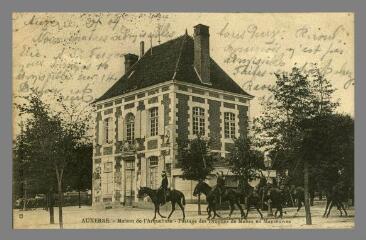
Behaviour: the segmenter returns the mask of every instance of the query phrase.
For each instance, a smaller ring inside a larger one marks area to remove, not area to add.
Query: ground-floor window
[[[159,188],[158,175],[158,157],[154,156],[153,156],[149,158],[149,185],[152,189],[156,189]]]
[[[112,161],[108,161],[104,163],[103,169],[102,180],[101,178],[102,186],[102,193],[105,194],[112,194],[113,192],[113,163]]]

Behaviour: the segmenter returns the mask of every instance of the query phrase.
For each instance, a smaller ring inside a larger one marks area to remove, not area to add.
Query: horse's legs
[[[157,207],[157,211],[160,217],[165,218],[167,217],[165,216],[164,216],[160,213],[160,209],[159,204]]]
[[[332,208],[334,204],[334,201],[331,201],[328,211],[327,215],[325,216],[328,218]]]
[[[155,220],[156,218],[157,208],[157,204],[154,204],[154,216],[152,220]]]
[[[172,204],[172,208],[170,214],[168,216],[168,220],[170,218],[172,214],[175,210],[175,202],[173,201],[170,203]]]
[[[208,205],[206,209],[208,216],[207,220],[208,219],[211,217],[211,213],[210,202],[208,202]]]
[[[339,203],[341,210],[342,208],[344,212],[346,217],[348,216],[348,214],[343,203],[341,202]],[[341,214],[341,216],[342,216],[342,215]]]
[[[240,201],[239,202],[237,199],[236,204],[238,207],[241,213],[241,217],[242,219],[245,215],[245,214],[242,207],[241,208]]]
[[[261,219],[263,219],[263,216],[259,208],[259,205],[257,204],[256,203],[255,207],[257,211],[260,215]]]
[[[281,220],[283,217],[283,211],[282,204],[279,208],[280,216]]]
[[[330,207],[331,200],[327,197],[326,205],[325,212],[324,211],[323,217],[326,217],[327,212],[329,205]]]
[[[246,209],[247,211],[244,218],[245,220],[248,216],[248,214],[250,209],[250,205],[248,201],[247,202]]]
[[[208,215],[207,219],[210,219],[211,217],[211,210],[212,212],[210,205],[210,203],[208,203],[207,211]]]
[[[229,203],[230,205],[230,209],[229,218],[230,218],[234,210],[235,209],[234,204],[231,200]]]
[[[341,210],[340,202],[337,201],[336,204],[336,206],[338,210],[340,213],[340,217],[344,216],[343,215],[342,208]]]
[[[298,216],[297,215],[302,206],[302,201],[298,200],[298,207],[296,212],[294,216]]]
[[[183,215],[183,221],[185,218],[185,212],[183,204],[179,201],[177,202],[182,211]]]
[[[212,208],[214,213],[213,220],[215,217],[216,216],[220,218],[222,217],[218,214],[217,215],[216,208],[216,203],[213,203],[213,208]]]

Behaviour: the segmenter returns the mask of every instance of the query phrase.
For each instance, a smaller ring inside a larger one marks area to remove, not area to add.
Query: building
[[[93,206],[99,206],[138,205],[142,200],[137,198],[137,189],[141,186],[146,186],[157,189],[160,185],[162,170],[166,170],[170,179],[170,187],[182,191],[188,201],[192,198],[194,183],[182,180],[177,155],[177,139],[191,139],[200,134],[212,140],[211,149],[213,153],[219,157],[225,157],[226,151],[233,143],[233,138],[246,134],[247,128],[249,103],[253,97],[247,93],[226,74],[210,56],[209,27],[200,24],[194,27],[194,37],[189,36],[187,32],[182,36],[154,47],[145,52],[143,42],[140,43],[140,56],[129,54],[125,55],[125,74],[104,94],[94,102],[95,112],[95,137],[93,155]],[[227,171],[224,164],[219,163],[216,170],[222,170]]]

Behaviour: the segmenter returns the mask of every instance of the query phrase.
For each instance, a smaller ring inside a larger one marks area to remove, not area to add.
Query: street
[[[263,212],[264,219],[260,220],[259,216],[254,208],[250,211],[247,219],[240,219],[240,212],[236,209],[230,219],[228,217],[229,210],[222,210],[218,211],[222,218],[217,218],[213,220],[207,220],[206,205],[202,205],[202,215],[197,215],[197,204],[186,204],[186,220],[182,220],[182,211],[177,207],[170,220],[157,216],[156,220],[152,221],[154,213],[153,209],[142,209],[126,207],[122,208],[101,210],[94,209],[90,206],[74,207],[63,207],[64,229],[167,229],[214,228],[237,229],[288,229],[323,228],[334,229],[345,228],[350,229],[354,228],[354,216],[355,212],[353,207],[347,209],[348,217],[340,217],[337,209],[333,207],[329,218],[321,218],[324,211],[324,202],[317,202],[311,207],[312,219],[313,225],[306,225],[304,207],[300,210],[299,214],[295,217],[296,208],[285,208],[286,213],[282,219],[271,217],[267,219],[267,212]],[[49,224],[49,214],[47,211],[40,209],[24,211],[15,209],[13,218],[14,228],[19,229],[58,229],[58,211],[55,207],[55,224]],[[170,207],[168,204],[162,207],[160,211],[162,215],[167,216],[170,212]]]

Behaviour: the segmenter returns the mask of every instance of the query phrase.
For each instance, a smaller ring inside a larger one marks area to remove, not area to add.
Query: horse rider
[[[218,171],[216,174],[217,178],[217,182],[214,190],[216,190],[217,188],[219,195],[218,193],[219,197],[219,201],[221,205],[221,201],[222,195],[225,189],[225,181],[223,171],[220,171],[220,174]]]
[[[166,203],[167,197],[169,197],[168,180],[167,176],[166,171],[162,171],[162,175],[161,173],[162,178],[161,185],[159,189],[160,196],[162,200],[162,205]]]

